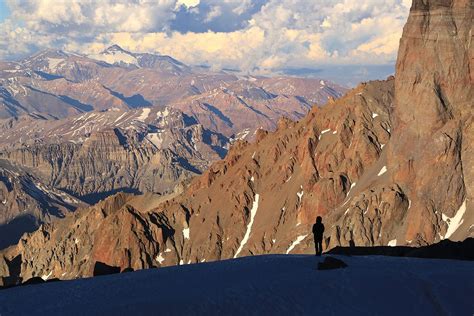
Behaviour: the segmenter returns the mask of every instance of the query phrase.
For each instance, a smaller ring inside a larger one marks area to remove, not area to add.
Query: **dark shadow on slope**
[[[88,112],[94,110],[93,106],[86,104],[82,103],[79,101],[75,99],[62,95],[56,95],[52,93],[45,91],[40,90],[35,88],[31,86],[26,86],[30,89],[35,92],[39,93],[58,99],[63,102],[77,110],[81,112]]]
[[[203,131],[203,139],[204,143],[208,144],[212,149],[214,151],[218,154],[221,159],[222,159],[226,156],[227,152],[228,151],[224,148],[216,145],[213,145],[213,140],[211,138],[216,137],[219,143],[224,143],[228,142],[228,139],[223,135],[219,133],[215,133],[210,131],[206,129],[206,130]]]
[[[186,115],[185,113],[181,113],[183,118],[183,121],[186,126],[190,126],[193,125],[198,124],[197,120],[194,117]]]
[[[461,242],[455,242],[448,240],[444,240],[436,244],[420,247],[397,246],[397,247],[380,246],[376,247],[335,247],[326,254],[341,255],[366,256],[371,255],[377,255],[403,257],[429,258],[436,259],[472,260],[474,260],[474,238],[469,238]]]
[[[10,261],[7,260],[7,264],[9,272],[9,275],[12,276],[16,277],[20,276],[21,272],[21,270],[22,256],[19,254]]]
[[[105,89],[109,91],[112,95],[118,98],[128,105],[131,108],[149,107],[153,104],[147,100],[140,94],[136,94],[129,97],[127,97],[120,93],[112,90],[111,89],[104,86]]]
[[[88,104],[81,103],[80,101],[76,100],[64,95],[60,95],[59,98],[62,101],[70,105],[76,109],[83,112],[88,112],[94,110],[94,107]]]
[[[67,203],[63,202],[59,200],[53,200],[49,197],[47,193],[39,189],[33,181],[29,178],[21,178],[20,180],[27,193],[36,200],[39,204],[44,213],[49,214],[58,218],[64,218],[64,214],[58,206],[64,207],[66,209],[70,212],[75,211],[76,207],[73,206]]]
[[[300,102],[304,104],[310,109],[311,109],[312,105],[306,100],[307,99],[301,96],[295,96],[296,99]],[[317,106],[320,107],[320,105]]]
[[[110,196],[120,193],[140,194],[142,193],[138,190],[133,188],[118,188],[120,189],[116,189],[108,191],[88,194],[81,196],[78,195],[71,191],[62,189],[64,190],[63,191],[76,198],[82,201],[91,205],[93,205],[99,202],[100,201],[105,199]]]
[[[35,73],[44,79],[48,81],[64,78],[61,76],[55,75],[43,72],[44,71],[34,71]]]
[[[94,266],[93,277],[98,276],[114,274],[120,273],[120,267],[111,266],[102,262],[98,261],[97,261]]]
[[[25,232],[32,232],[38,229],[39,225],[37,220],[34,216],[27,214],[29,215],[22,215],[15,218],[9,222],[4,224],[0,225],[0,250],[16,244],[17,244],[21,237]]]
[[[217,116],[223,121],[230,127],[233,127],[233,124],[230,118],[226,116],[217,108],[212,105],[207,103],[203,103],[204,106],[210,111]]]
[[[19,116],[18,109],[20,109],[26,113],[29,113],[28,109],[21,105],[11,94],[8,90],[2,87],[0,87],[0,100],[3,100],[2,104],[6,109],[6,110],[11,116],[15,117]]]
[[[185,169],[196,174],[200,175],[202,172],[190,163],[185,158],[181,157],[177,157],[175,158],[179,165],[181,166]]]

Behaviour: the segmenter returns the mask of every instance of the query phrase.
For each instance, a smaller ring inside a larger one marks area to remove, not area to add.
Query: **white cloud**
[[[188,8],[194,7],[200,4],[200,0],[178,0],[176,4],[176,7],[183,5]]]
[[[204,18],[204,22],[209,22],[222,15],[222,10],[220,6],[213,6],[211,10],[208,13],[205,19]]]
[[[216,67],[240,68],[244,70],[265,72],[281,68],[311,67],[321,64],[379,64],[392,63],[395,59],[399,40],[408,12],[409,0],[320,0],[316,1],[298,0],[144,0],[121,1],[111,0],[96,1],[88,0],[23,0],[19,2],[10,0],[11,17],[0,24],[0,28],[5,31],[0,34],[0,57],[7,57],[37,49],[54,47],[91,53],[115,43],[131,50],[157,52],[171,55],[189,64],[210,64]],[[199,20],[189,23],[190,16]],[[178,14],[186,14],[180,21]]]

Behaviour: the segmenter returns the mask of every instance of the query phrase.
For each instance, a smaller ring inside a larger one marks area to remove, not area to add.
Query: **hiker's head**
[[[323,222],[322,221],[322,217],[320,216],[319,216],[316,218],[316,222],[319,223]]]

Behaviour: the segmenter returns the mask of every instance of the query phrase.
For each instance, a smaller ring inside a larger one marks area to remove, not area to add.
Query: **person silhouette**
[[[319,216],[316,219],[316,223],[313,225],[312,230],[314,237],[315,246],[316,256],[321,256],[322,252],[322,243],[324,230],[324,226],[322,222],[322,218],[323,217]]]

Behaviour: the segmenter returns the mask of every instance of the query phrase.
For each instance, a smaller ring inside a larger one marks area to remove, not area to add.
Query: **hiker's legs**
[[[315,255],[318,255],[318,241],[315,237],[314,239],[315,249]]]
[[[322,240],[319,240],[316,242],[317,246],[317,254],[319,257],[322,253]]]

